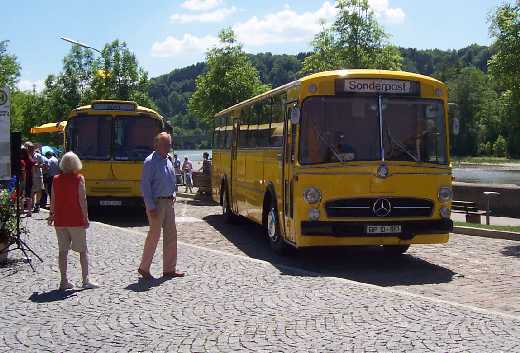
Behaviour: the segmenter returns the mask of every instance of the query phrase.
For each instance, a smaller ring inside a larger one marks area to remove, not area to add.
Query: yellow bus
[[[171,128],[163,117],[153,110],[138,105],[134,102],[114,100],[99,100],[72,110],[68,117],[64,135],[65,139],[65,149],[75,152],[83,162],[83,172],[86,182],[87,196],[90,206],[124,207],[129,206],[143,206],[140,187],[141,174],[144,160],[154,149],[153,142],[155,136],[162,131],[171,131]]]
[[[274,251],[283,252],[288,249],[322,246],[381,245],[388,254],[402,254],[413,244],[447,243],[453,224],[449,217],[452,195],[447,112],[447,88],[442,82],[426,76],[398,71],[368,70],[339,70],[310,75],[223,110],[215,116],[212,181],[212,198],[222,206],[222,211],[228,222],[240,215],[262,224]]]

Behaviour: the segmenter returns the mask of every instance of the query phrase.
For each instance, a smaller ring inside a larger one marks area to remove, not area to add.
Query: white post
[[[10,130],[10,92],[8,87],[0,88],[0,180],[6,181],[11,179],[11,163]]]

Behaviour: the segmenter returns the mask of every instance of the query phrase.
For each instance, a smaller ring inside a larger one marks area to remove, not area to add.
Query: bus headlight
[[[450,187],[440,187],[438,194],[438,197],[439,201],[443,202],[447,202],[451,201],[452,197],[452,191]]]
[[[303,195],[305,201],[310,204],[314,204],[320,201],[321,199],[321,193],[318,188],[313,187],[309,187],[304,190]]]
[[[449,207],[441,207],[440,210],[440,214],[442,218],[450,218],[451,214],[451,211]]]
[[[320,215],[319,209],[315,208],[311,208],[310,210],[309,208],[309,212],[308,214],[309,220],[314,221],[319,219]]]

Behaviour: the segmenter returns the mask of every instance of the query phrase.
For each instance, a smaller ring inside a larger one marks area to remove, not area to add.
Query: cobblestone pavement
[[[255,224],[247,221],[234,225],[225,224],[220,216],[220,207],[191,200],[182,199],[177,205],[176,212],[178,218],[189,223],[179,223],[179,237],[181,241],[231,253],[264,260],[274,264],[283,264],[319,273],[323,275],[343,278],[407,291],[450,301],[513,314],[520,316],[520,242],[453,234],[449,243],[438,245],[422,245],[410,248],[406,255],[398,259],[385,259],[380,248],[355,248],[336,250],[309,251],[286,258],[274,255],[271,250],[261,228]],[[132,222],[128,222],[128,217],[120,217],[110,223],[141,232],[147,232],[146,220],[138,217]],[[191,222],[194,220],[204,220],[204,222]]]
[[[96,290],[55,291],[59,277],[55,258],[57,251],[53,229],[43,224],[44,213],[26,222],[31,232],[29,243],[46,261],[42,264],[34,261],[37,271],[33,273],[27,265],[19,261],[20,253],[12,253],[13,262],[0,268],[2,288],[0,295],[0,352],[110,351],[258,352],[427,351],[520,352],[520,319],[513,302],[508,314],[442,301],[460,298],[459,303],[476,304],[466,299],[473,287],[476,297],[485,292],[476,284],[465,284],[469,277],[485,286],[511,276],[519,255],[515,243],[501,242],[502,254],[492,242],[471,246],[479,239],[455,236],[452,244],[437,250],[433,247],[419,248],[403,259],[392,262],[379,260],[377,250],[338,252],[312,252],[285,259],[268,255],[265,242],[260,239],[260,230],[247,222],[233,226],[223,225],[215,213],[219,209],[183,200],[177,207],[181,242],[179,267],[189,274],[184,279],[139,281],[135,272],[143,245],[142,222],[137,216],[110,222],[128,229],[123,229],[95,222],[88,231],[94,278],[103,286]],[[79,258],[72,254],[69,261],[72,280],[79,282]],[[514,288],[504,287],[487,294],[500,301],[513,294]],[[156,274],[161,272],[159,252],[152,269]],[[492,300],[482,300],[478,306],[483,308]],[[465,295],[454,296],[458,286]],[[429,299],[442,292],[441,299]]]

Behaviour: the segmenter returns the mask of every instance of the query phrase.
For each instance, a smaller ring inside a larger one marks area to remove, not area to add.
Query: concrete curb
[[[472,236],[476,236],[489,238],[511,240],[516,241],[520,241],[520,233],[504,231],[483,229],[481,228],[468,227],[458,226],[453,226],[453,233],[467,235]]]

